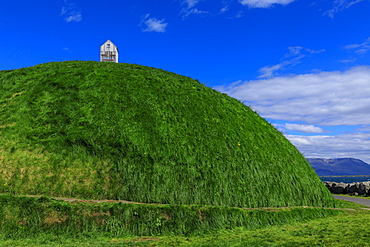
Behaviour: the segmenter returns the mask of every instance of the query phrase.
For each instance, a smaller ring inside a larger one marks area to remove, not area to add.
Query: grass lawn
[[[182,237],[178,236],[165,236],[159,237],[153,236],[121,238],[97,238],[93,236],[81,236],[77,238],[66,238],[62,236],[55,236],[47,235],[34,239],[8,240],[0,242],[0,246],[106,246],[211,246],[290,246],[370,246],[370,229],[367,224],[370,220],[370,210],[364,210],[362,206],[352,203],[337,200],[340,207],[351,209],[339,215],[280,226],[267,227],[256,230],[247,230],[242,228],[197,236]]]

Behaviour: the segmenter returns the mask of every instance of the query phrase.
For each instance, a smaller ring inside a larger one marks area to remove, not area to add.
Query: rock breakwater
[[[359,195],[369,195],[370,197],[370,181],[368,182],[344,183],[342,182],[339,183],[333,182],[324,182],[325,186],[328,188],[331,193],[336,194],[340,194]]]

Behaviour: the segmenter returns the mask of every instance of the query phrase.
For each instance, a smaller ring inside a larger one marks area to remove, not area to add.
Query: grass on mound
[[[100,199],[100,198],[129,200],[138,202],[176,204],[194,204],[245,207],[323,206],[334,206],[332,197],[308,163],[295,147],[276,129],[248,107],[235,99],[206,87],[193,79],[157,69],[137,65],[93,62],[72,61],[46,64],[10,71],[0,71],[0,174],[0,192],[15,194],[36,194]]]

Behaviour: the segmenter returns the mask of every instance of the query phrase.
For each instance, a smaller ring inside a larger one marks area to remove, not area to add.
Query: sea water
[[[370,176],[340,176],[336,177],[332,176],[322,176],[319,178],[323,181],[328,182],[337,182],[337,183],[341,182],[346,183],[363,182],[370,181]]]

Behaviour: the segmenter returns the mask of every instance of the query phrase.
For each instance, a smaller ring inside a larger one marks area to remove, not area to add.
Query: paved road
[[[336,199],[344,200],[356,203],[362,205],[369,207],[370,207],[370,199],[365,199],[353,197],[342,196],[338,196],[334,195],[332,196]]]

